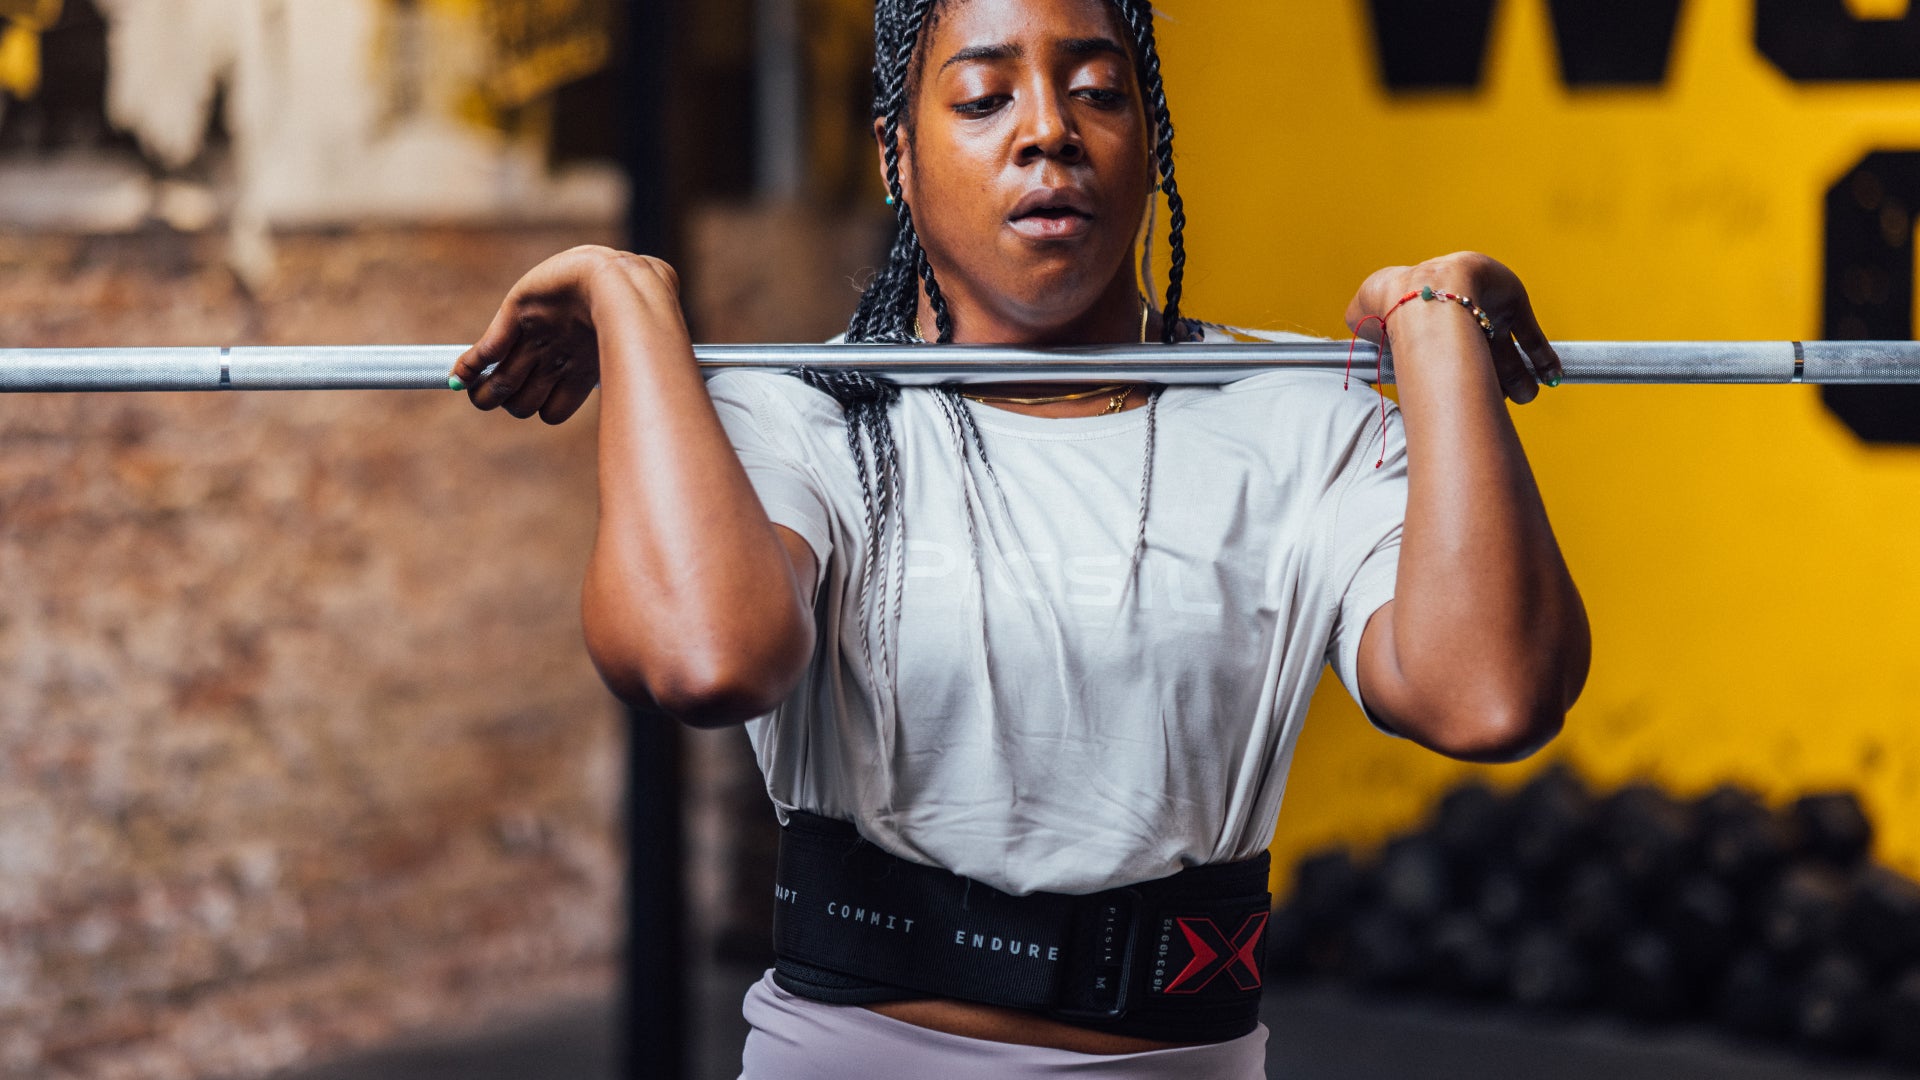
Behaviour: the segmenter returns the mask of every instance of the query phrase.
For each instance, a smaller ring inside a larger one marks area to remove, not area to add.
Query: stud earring
[[[890,207],[895,206],[897,202],[896,197],[890,194],[885,197],[885,204]]]

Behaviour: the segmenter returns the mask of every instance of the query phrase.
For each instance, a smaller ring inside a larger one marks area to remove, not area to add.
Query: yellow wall
[[[1920,149],[1920,84],[1795,87],[1753,49],[1750,1],[1687,0],[1664,89],[1570,92],[1560,82],[1544,0],[1502,0],[1481,91],[1390,100],[1379,83],[1365,7],[1359,0],[1160,0],[1164,49],[1190,215],[1190,311],[1221,320],[1336,334],[1348,294],[1370,269],[1467,247],[1492,252],[1522,273],[1549,332],[1568,339],[1818,337],[1823,192],[1869,149]],[[1880,856],[1909,872],[1920,871],[1920,666],[1913,629],[1920,590],[1920,450],[1865,448],[1825,411],[1814,388],[1562,388],[1514,414],[1590,612],[1597,641],[1592,679],[1561,740],[1537,761],[1487,772],[1515,783],[1544,760],[1565,758],[1602,786],[1644,776],[1686,793],[1735,779],[1779,798],[1835,785],[1860,791],[1880,828]],[[1366,843],[1409,823],[1467,769],[1374,733],[1328,676],[1303,739],[1275,846],[1276,866],[1333,839]],[[1884,17],[1905,6],[1876,0],[1854,10]]]

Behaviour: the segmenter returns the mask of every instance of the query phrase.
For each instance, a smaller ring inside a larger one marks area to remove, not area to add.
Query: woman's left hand
[[[1365,280],[1348,306],[1345,319],[1351,330],[1377,345],[1382,340],[1382,319],[1407,295],[1427,286],[1467,297],[1485,311],[1493,323],[1492,359],[1503,394],[1520,405],[1535,399],[1540,384],[1556,385],[1564,373],[1560,360],[1533,313],[1525,286],[1509,268],[1488,256],[1473,252],[1461,252],[1426,261],[1414,267],[1398,266],[1379,269]],[[1471,321],[1471,315],[1463,309],[1457,314]]]

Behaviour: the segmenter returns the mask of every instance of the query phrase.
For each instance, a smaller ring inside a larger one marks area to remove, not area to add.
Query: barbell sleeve
[[[926,346],[810,344],[696,345],[695,356],[707,376],[730,370],[785,371],[802,366],[855,370],[886,377],[902,385],[1020,381],[1134,381],[1176,385],[1218,385],[1276,369],[1347,371],[1350,347],[1343,341],[1033,348],[989,345]],[[450,368],[465,346],[373,346],[0,349],[0,393],[364,389],[447,389]],[[1557,342],[1566,384],[1920,384],[1920,341],[1641,342]],[[1392,381],[1392,357],[1387,356],[1384,374],[1379,351],[1364,342],[1351,351],[1351,375],[1367,382]]]

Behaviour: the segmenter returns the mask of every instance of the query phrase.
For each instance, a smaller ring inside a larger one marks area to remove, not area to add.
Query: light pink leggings
[[[979,1040],[933,1031],[890,1018],[862,1007],[829,1005],[794,996],[774,984],[770,970],[744,997],[743,1012],[752,1029],[744,1047],[742,1080],[1040,1080],[1051,1077],[1081,1080],[1265,1080],[1264,1056],[1268,1033],[1263,1024],[1241,1038],[1222,1043],[1126,1055],[1096,1055]]]

